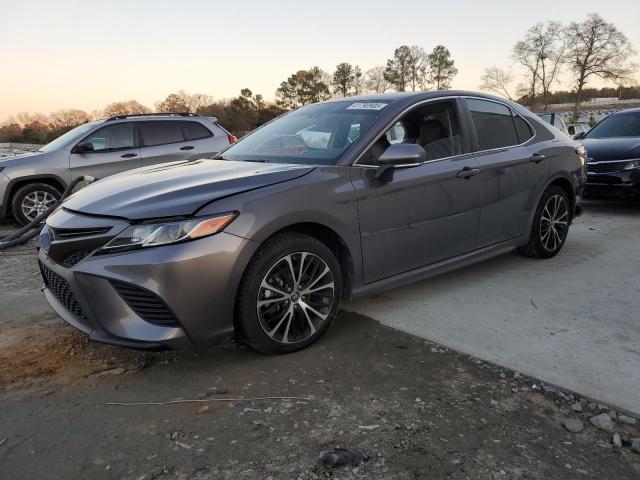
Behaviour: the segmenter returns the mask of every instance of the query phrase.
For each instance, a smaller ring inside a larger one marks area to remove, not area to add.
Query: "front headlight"
[[[625,165],[624,170],[628,170],[639,169],[640,167],[640,159],[636,159],[631,161]]]
[[[238,212],[230,212],[213,217],[197,218],[186,220],[133,224],[118,235],[102,248],[103,253],[159,246],[197,239],[215,234],[221,231],[237,217]]]

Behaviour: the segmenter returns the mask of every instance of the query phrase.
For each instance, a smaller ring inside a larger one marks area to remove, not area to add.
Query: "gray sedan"
[[[146,167],[99,181],[71,196],[48,220],[41,234],[39,258],[47,300],[59,315],[97,341],[137,348],[202,349],[232,335],[264,352],[288,352],[308,346],[323,334],[337,314],[341,299],[369,294],[463,266],[517,248],[524,255],[541,259],[553,257],[561,250],[574,217],[578,195],[586,179],[584,148],[518,105],[502,99],[471,92],[402,93],[348,98],[306,106],[274,120],[223,151],[217,160],[193,160]]]

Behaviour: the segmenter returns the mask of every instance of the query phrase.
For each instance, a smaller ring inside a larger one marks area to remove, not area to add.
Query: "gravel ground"
[[[640,452],[633,451],[633,440],[640,437],[638,422],[598,405],[514,372],[388,328],[366,317],[344,312],[320,342],[304,351],[289,355],[266,356],[237,345],[224,345],[200,354],[168,352],[142,353],[89,343],[84,335],[65,325],[43,306],[32,245],[1,254],[0,329],[0,478],[29,479],[91,478],[96,479],[416,479],[420,478],[493,479],[640,478]],[[319,467],[318,456],[339,446],[367,454],[371,459],[359,465],[326,470]],[[199,401],[158,405],[107,405],[113,402],[165,402],[179,399]],[[266,397],[293,397],[282,399],[251,400]]]

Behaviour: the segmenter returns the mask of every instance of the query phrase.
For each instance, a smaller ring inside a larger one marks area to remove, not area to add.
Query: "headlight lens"
[[[631,161],[625,165],[624,170],[631,170],[640,168],[640,159],[636,159]]]
[[[231,212],[212,217],[191,219],[187,220],[157,223],[148,223],[132,225],[115,237],[102,249],[105,253],[110,252],[152,247],[196,239],[212,235],[221,231],[237,217],[238,212]]]

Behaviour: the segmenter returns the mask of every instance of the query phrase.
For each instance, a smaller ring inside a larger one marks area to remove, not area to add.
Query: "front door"
[[[410,111],[371,147],[352,169],[352,181],[357,195],[363,260],[364,283],[368,283],[438,262],[474,250],[481,203],[480,188],[476,161],[463,142],[456,101],[429,102]],[[419,143],[427,153],[427,161],[419,166],[393,170],[392,174],[376,179],[377,157],[392,142]]]
[[[98,129],[83,139],[78,144],[88,144],[92,145],[92,150],[79,152],[76,145],[71,151],[69,162],[70,161],[71,180],[83,175],[87,175],[99,179],[127,170],[140,167],[140,149],[137,145],[134,124],[129,122],[111,124]]]

